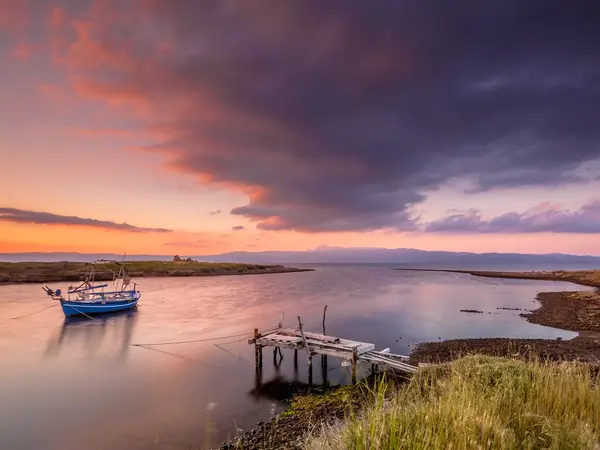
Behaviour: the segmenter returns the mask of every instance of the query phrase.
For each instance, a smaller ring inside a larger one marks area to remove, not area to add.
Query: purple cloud
[[[461,214],[454,214],[426,225],[424,230],[428,232],[455,233],[535,233],[542,232],[596,234],[600,232],[600,197],[586,203],[579,209],[573,211],[569,210],[562,210],[555,206],[548,203],[544,203],[523,213],[510,212],[493,218],[485,219],[478,210],[474,210]]]
[[[24,210],[13,208],[0,208],[0,221],[19,223],[23,223],[49,225],[73,225],[84,226],[114,230],[118,230],[130,232],[148,232],[167,233],[173,230],[159,228],[150,228],[140,227],[128,224],[87,218],[83,218],[76,216],[67,216],[44,212],[40,212]]]
[[[245,227],[241,225],[236,225],[238,226],[233,226],[232,229],[234,231],[240,231],[245,229]]]
[[[90,98],[131,103],[144,113],[131,121],[161,136],[144,150],[159,153],[169,167],[245,193],[250,201],[230,211],[256,222],[259,229],[317,231],[393,229],[415,230],[417,221],[408,214],[412,206],[425,200],[424,193],[458,177],[474,180],[474,191],[583,182],[579,167],[599,158],[600,129],[595,118],[600,117],[600,28],[597,24],[600,8],[598,2],[528,2],[509,0],[494,3],[469,1],[435,2],[417,0],[368,3],[363,0],[282,2],[278,0],[214,2],[200,2],[193,0],[137,2],[108,1],[82,14],[92,28],[67,52],[77,92]]]

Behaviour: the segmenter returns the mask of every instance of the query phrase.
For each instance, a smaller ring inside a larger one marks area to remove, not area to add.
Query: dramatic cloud
[[[61,18],[73,17],[66,31],[57,20],[51,42],[69,41],[60,52],[78,93],[128,110],[138,126],[155,134],[157,142],[143,150],[162,154],[169,168],[197,175],[200,179],[242,191],[250,198],[249,204],[231,211],[255,221],[260,229],[332,230],[415,229],[410,207],[424,200],[424,193],[458,177],[470,180],[474,191],[583,181],[581,167],[600,158],[600,58],[600,2],[582,2],[509,0],[493,2],[416,0],[367,2],[362,0],[282,2],[277,0],[212,2],[152,0],[126,2],[103,0],[81,14],[80,2],[64,2]]]
[[[462,214],[455,214],[429,224],[425,227],[425,231],[452,233],[531,233],[542,232],[565,233],[600,233],[600,197],[587,203],[576,211],[562,210],[557,206],[546,203],[542,204],[523,213],[512,212],[488,219],[483,218],[480,212],[475,210]]]
[[[241,225],[237,225],[239,226],[233,226],[232,229],[234,231],[239,231],[244,230],[245,227]]]
[[[30,211],[11,208],[0,208],[0,221],[31,224],[56,225],[70,225],[100,228],[111,230],[118,230],[130,232],[148,232],[167,233],[173,230],[159,228],[149,228],[139,227],[125,223],[119,223],[94,219],[84,218],[73,216],[66,216],[43,212]]]

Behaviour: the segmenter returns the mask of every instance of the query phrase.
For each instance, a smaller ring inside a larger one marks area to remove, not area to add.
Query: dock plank
[[[307,354],[312,355],[319,354],[337,357],[342,359],[360,361],[375,364],[385,365],[393,369],[411,373],[416,371],[417,367],[405,363],[408,357],[389,353],[387,349],[383,352],[375,351],[375,344],[357,341],[311,332],[304,332],[304,340],[301,331],[287,328],[278,328],[262,335],[256,339],[247,341],[263,347],[270,346],[288,348],[297,350],[306,346]]]

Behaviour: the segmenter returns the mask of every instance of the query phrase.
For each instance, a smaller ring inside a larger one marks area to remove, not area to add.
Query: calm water
[[[254,371],[253,347],[247,344],[245,336],[202,342],[146,348],[132,345],[237,335],[274,327],[285,312],[284,326],[296,327],[299,314],[308,330],[320,331],[323,306],[328,305],[326,329],[331,334],[375,343],[379,350],[389,346],[393,352],[407,354],[417,342],[441,339],[476,337],[574,338],[575,334],[531,324],[518,316],[518,311],[498,311],[497,306],[533,308],[537,291],[582,289],[566,283],[485,279],[453,274],[391,271],[387,266],[319,266],[316,272],[274,275],[173,279],[141,279],[143,297],[136,313],[93,321],[66,323],[59,307],[26,317],[13,319],[50,305],[39,285],[0,286],[0,449],[8,449],[181,449],[214,447],[235,433],[235,428],[246,430],[284,408],[271,386],[278,380],[308,381],[306,359],[300,354],[298,371],[294,372],[292,352],[283,350],[285,357],[278,370],[272,366],[272,352],[265,350],[263,375],[259,389]],[[330,357],[328,372],[323,373],[315,357],[314,383],[348,383],[350,372]],[[460,314],[459,309],[481,309],[487,314]]]

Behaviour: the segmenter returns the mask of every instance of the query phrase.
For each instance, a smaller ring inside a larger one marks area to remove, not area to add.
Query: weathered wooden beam
[[[300,316],[297,316],[299,325],[299,330],[306,349],[308,360],[309,367],[312,367],[312,364],[311,353],[306,340],[303,330],[303,328]]]
[[[260,339],[260,334],[257,328],[255,328],[254,331],[255,354],[255,365],[257,370],[260,371],[262,370],[262,346],[258,343],[259,337]]]
[[[325,321],[326,317],[327,305],[324,306],[322,325],[323,333],[323,335],[326,335]],[[327,355],[321,355],[321,366],[325,368],[327,367]]]
[[[265,338],[259,338],[256,343],[263,346],[284,347],[284,348],[297,349],[303,347],[303,342],[298,342],[280,341],[275,339]]]
[[[316,339],[325,342],[338,343],[340,340],[340,338],[332,336],[328,336],[318,333],[308,332],[304,332],[306,338]],[[278,334],[293,336],[300,336],[300,331],[296,330],[284,328],[280,330],[279,329]]]
[[[356,348],[353,348],[352,351],[352,383],[355,384],[356,382],[356,377],[357,359],[357,355]]]

